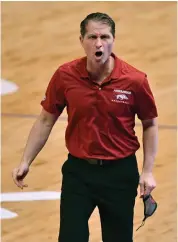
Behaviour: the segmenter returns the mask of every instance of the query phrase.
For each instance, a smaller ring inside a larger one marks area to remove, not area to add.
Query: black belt
[[[101,165],[99,166],[106,165],[113,164],[117,161],[115,160],[110,160],[96,159],[83,159],[86,161],[90,164],[95,165]]]
[[[115,164],[119,161],[127,159],[132,157],[136,155],[134,154],[133,154],[127,157],[114,160],[108,160],[100,159],[86,158],[82,158],[84,159],[76,157],[70,154],[70,156],[71,156],[76,159],[80,159],[81,160],[86,161],[90,164],[95,165],[101,165],[99,166],[106,165],[110,165]]]

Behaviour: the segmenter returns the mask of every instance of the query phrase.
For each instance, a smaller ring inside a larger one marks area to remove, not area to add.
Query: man
[[[23,181],[29,170],[30,165],[45,144],[56,121],[65,107],[67,107],[68,119],[68,125],[66,131],[66,143],[69,153],[67,161],[63,163],[62,170],[63,177],[62,186],[60,216],[60,225],[59,242],[87,242],[89,237],[88,221],[96,205],[99,210],[101,222],[103,242],[133,242],[133,223],[134,207],[138,184],[140,184],[140,197],[150,193],[156,186],[152,171],[157,149],[157,136],[158,130],[156,121],[157,111],[152,93],[145,74],[116,57],[112,52],[115,39],[115,22],[105,13],[91,13],[81,23],[81,32],[80,41],[86,53],[86,57],[78,59],[60,66],[54,74],[48,86],[45,97],[41,104],[43,108],[41,113],[30,133],[21,163],[13,172],[14,183],[21,188],[25,187]],[[140,177],[139,176],[135,154],[140,146],[134,131],[135,121],[135,114],[141,120],[143,128],[143,167]]]

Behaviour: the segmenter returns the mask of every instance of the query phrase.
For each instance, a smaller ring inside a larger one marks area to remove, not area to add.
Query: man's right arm
[[[57,119],[55,115],[48,112],[43,109],[41,113],[31,129],[24,152],[20,165],[16,168],[13,171],[12,175],[15,183],[18,187],[22,188],[27,185],[23,185],[23,180],[24,178],[27,174],[29,170],[29,167],[40,151],[41,151],[45,144]]]

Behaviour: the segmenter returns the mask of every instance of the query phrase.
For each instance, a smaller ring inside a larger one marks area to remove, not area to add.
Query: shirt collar
[[[110,78],[113,79],[119,79],[121,71],[121,62],[119,58],[113,53],[111,55],[114,59],[115,60],[114,65],[114,67],[111,73]]]
[[[87,58],[86,56],[82,58],[81,58],[79,62],[78,63],[77,68],[80,74],[80,77],[83,79],[89,79],[89,77],[88,72],[86,68],[87,62]],[[113,52],[111,55],[114,59],[115,60],[114,67],[110,76],[110,79],[118,79],[120,75],[120,69],[121,63],[120,65],[120,60]]]

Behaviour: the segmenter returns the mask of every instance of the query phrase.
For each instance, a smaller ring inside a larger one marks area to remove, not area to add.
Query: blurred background
[[[155,242],[159,239],[163,242],[176,242],[176,200],[177,196],[176,189],[177,127],[177,91],[176,74],[177,64],[176,60],[177,36],[177,2],[172,2],[1,2],[1,9],[2,53],[1,92],[2,112],[1,116],[2,130],[2,158],[1,167],[2,171],[1,182],[1,206],[2,242],[22,241],[31,242],[53,242],[57,241],[59,226],[59,198],[61,182],[61,167],[67,156],[64,137],[67,123],[66,110],[59,118],[45,147],[36,159],[26,180],[28,188],[21,192],[13,183],[11,176],[12,169],[19,164],[29,132],[41,110],[40,102],[43,98],[49,81],[55,70],[62,64],[84,55],[79,39],[80,22],[91,12],[105,12],[113,18],[116,24],[116,38],[114,52],[119,57],[147,74],[157,104],[159,116],[159,150],[155,164],[154,173],[158,184],[153,194],[158,203],[158,209],[152,218],[148,219],[144,227],[134,234],[136,242]],[[90,242],[101,242],[101,231],[97,208],[90,219]],[[140,224],[143,218],[143,204],[137,197],[135,210],[134,231]],[[137,119],[136,131],[141,143],[141,128],[140,123]],[[140,170],[142,165],[142,147],[137,153]],[[10,87],[14,90],[11,94],[4,91]],[[54,193],[52,195],[48,193],[42,198],[41,191]]]

